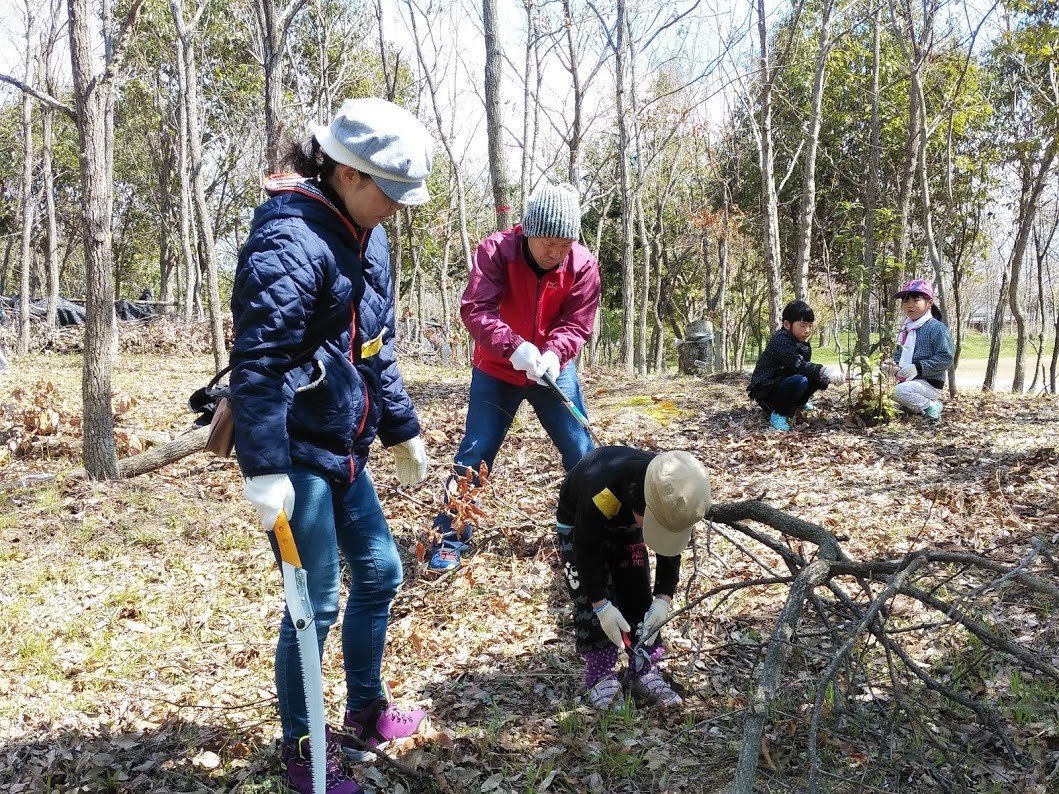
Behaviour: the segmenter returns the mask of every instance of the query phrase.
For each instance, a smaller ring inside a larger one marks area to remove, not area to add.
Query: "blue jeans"
[[[794,415],[798,409],[808,402],[818,389],[810,388],[808,378],[803,375],[792,375],[779,382],[763,397],[756,400],[764,410],[789,417]]]
[[[531,383],[523,388],[492,377],[476,368],[472,372],[468,403],[465,435],[454,458],[454,470],[461,475],[469,468],[477,475],[480,463],[484,461],[492,472],[494,460],[504,440],[516,413],[524,400],[529,401],[544,429],[561,454],[564,468],[567,472],[594,447],[591,437],[572,415],[562,401],[546,386]],[[556,383],[582,413],[586,415],[575,367],[567,364],[561,371]]]
[[[317,637],[321,652],[330,627],[337,622],[341,581],[339,550],[349,565],[350,583],[341,630],[347,693],[347,708],[359,710],[384,693],[381,666],[391,603],[404,576],[397,548],[387,524],[370,476],[366,469],[351,483],[337,482],[309,469],[294,469],[289,475],[295,491],[295,505],[290,522],[297,549],[306,572],[310,598],[315,612]],[[290,742],[308,734],[308,723],[297,637],[289,612],[284,610],[274,662],[283,741]],[[270,534],[274,552],[279,559],[274,537]]]

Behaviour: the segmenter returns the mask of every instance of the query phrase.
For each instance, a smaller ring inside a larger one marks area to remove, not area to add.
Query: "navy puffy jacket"
[[[231,354],[231,383],[237,461],[244,476],[289,472],[292,466],[312,468],[338,480],[352,481],[364,467],[371,442],[378,435],[387,447],[419,435],[419,421],[396,365],[393,336],[394,310],[387,235],[382,227],[361,231],[310,181],[288,179],[274,180],[265,186],[272,197],[256,209],[248,241],[240,251],[232,298],[235,340]],[[307,329],[318,340],[312,360],[292,367],[292,362],[305,347]],[[321,364],[326,375],[317,387],[302,391],[319,371]]]

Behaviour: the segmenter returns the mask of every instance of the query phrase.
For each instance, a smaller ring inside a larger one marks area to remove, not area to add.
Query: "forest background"
[[[545,179],[573,181],[584,196],[584,240],[601,261],[605,285],[598,325],[586,359],[642,373],[664,368],[692,320],[712,321],[716,369],[739,369],[778,324],[779,309],[789,297],[807,298],[822,316],[820,343],[840,343],[839,353],[866,352],[890,333],[895,306],[888,296],[906,276],[934,279],[958,346],[988,347],[985,388],[993,388],[1001,340],[1007,332],[1016,361],[1012,388],[1055,387],[1055,353],[1045,347],[1058,322],[1053,242],[1059,212],[1054,171],[1057,117],[1055,6],[1046,2],[798,3],[541,3],[293,2],[91,4],[8,0],[3,7],[10,44],[0,120],[3,254],[0,293],[34,299],[138,297],[146,290],[182,318],[210,317],[219,366],[224,357],[222,322],[235,260],[265,173],[276,170],[282,143],[327,120],[346,96],[383,95],[416,111],[439,141],[429,206],[405,211],[391,223],[400,313],[458,336],[457,302],[475,242],[518,221],[526,195]],[[114,337],[101,308],[88,335]],[[28,346],[28,312],[22,311],[18,346]],[[91,338],[86,366],[105,367]]]

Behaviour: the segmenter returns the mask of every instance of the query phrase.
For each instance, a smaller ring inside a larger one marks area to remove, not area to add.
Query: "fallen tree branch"
[[[792,583],[788,597],[780,611],[763,661],[760,665],[760,676],[749,703],[748,714],[745,720],[741,751],[732,790],[735,794],[752,794],[760,755],[761,739],[775,693],[791,647],[791,642],[806,600],[814,588],[828,578],[831,564],[825,560],[817,560],[806,567]]]

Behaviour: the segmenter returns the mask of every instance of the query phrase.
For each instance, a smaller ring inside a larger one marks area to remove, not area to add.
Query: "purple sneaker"
[[[313,790],[310,741],[308,736],[304,736],[295,743],[284,744],[281,753],[281,762],[285,770],[285,781],[289,791],[299,794],[319,794]],[[327,741],[325,746],[327,754],[325,766],[325,794],[362,794],[363,790],[359,784],[345,775],[335,759],[336,746],[331,737],[331,731],[327,727],[326,732]]]
[[[343,725],[343,730],[338,739],[339,746],[348,759],[358,762],[371,760],[372,754],[369,749],[364,749],[360,743],[369,748],[384,746],[392,740],[406,738],[416,735],[427,722],[426,711],[417,709],[406,711],[387,701],[385,697],[381,696],[359,711],[346,710]],[[349,737],[355,737],[359,742],[354,741]]]

